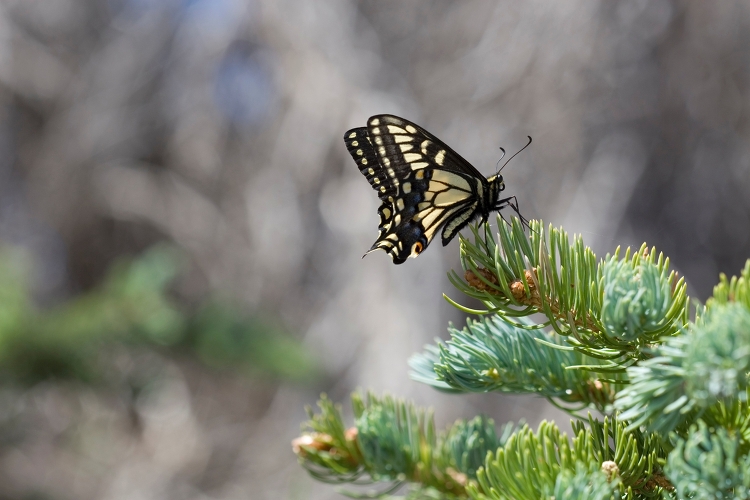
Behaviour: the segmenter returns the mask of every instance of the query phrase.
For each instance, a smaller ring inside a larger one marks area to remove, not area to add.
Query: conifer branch
[[[461,237],[461,252],[464,269],[464,281],[453,272],[450,277],[452,282],[461,292],[485,302],[487,310],[507,319],[537,313],[543,313],[555,332],[567,338],[569,345],[586,356],[611,361],[587,366],[590,370],[602,372],[623,372],[627,366],[650,356],[648,348],[663,337],[676,335],[688,323],[688,300],[685,281],[669,270],[669,259],[644,245],[632,255],[629,248],[621,260],[618,251],[597,264],[596,257],[577,235],[571,244],[564,230],[550,227],[545,231],[540,221],[530,221],[530,235],[525,234],[520,220],[514,219],[510,225],[498,217],[498,244],[493,237],[488,226],[472,227],[474,241]]]
[[[711,429],[701,421],[691,427],[686,440],[678,440],[676,447],[669,455],[665,471],[675,486],[678,498],[707,499],[723,498],[732,499],[744,499],[750,497],[750,459],[746,444],[743,449],[740,438],[722,428]]]
[[[316,478],[322,481],[338,484],[348,483],[357,486],[380,484],[364,492],[343,492],[351,496],[380,496],[394,490],[407,483],[451,497],[466,497],[466,485],[476,480],[477,469],[483,465],[487,453],[503,446],[516,426],[508,423],[497,433],[493,419],[478,417],[468,422],[458,421],[444,432],[436,433],[431,411],[416,407],[410,403],[387,396],[379,398],[369,393],[365,400],[357,392],[351,396],[356,424],[347,428],[343,421],[340,407],[332,403],[323,395],[318,403],[321,412],[317,414],[308,409],[310,419],[303,427],[304,433],[292,442],[292,447],[302,465]]]
[[[587,365],[598,361],[589,359],[566,344],[565,339],[539,331],[522,328],[531,321],[522,318],[520,326],[512,325],[497,317],[480,321],[468,321],[465,329],[461,331],[449,327],[451,339],[444,343],[438,340],[435,346],[428,346],[424,353],[413,356],[410,362],[412,378],[440,389],[456,392],[501,392],[535,394],[555,401],[565,409],[574,410],[592,405],[602,411],[613,403],[615,391],[611,383],[600,381],[594,373],[582,370],[567,370],[568,366]]]
[[[747,399],[748,379],[747,374],[750,369],[750,311],[738,303],[715,303],[697,324],[693,324],[686,334],[668,339],[665,343],[655,349],[655,357],[627,370],[632,383],[618,394],[615,407],[622,411],[621,418],[631,420],[631,428],[646,424],[655,432],[666,433],[692,421],[691,412],[701,412],[719,402],[731,405],[734,399],[743,401]]]
[[[319,480],[376,487],[363,495],[378,496],[409,483],[408,498],[496,500],[535,498],[750,498],[750,260],[738,278],[722,276],[706,306],[697,305],[695,320],[690,323],[685,281],[669,270],[669,259],[644,245],[636,252],[618,250],[599,261],[578,236],[571,243],[565,232],[531,221],[529,236],[515,218],[510,224],[500,222],[496,240],[486,224],[472,228],[473,242],[461,237],[463,280],[456,272],[448,276],[459,290],[484,302],[486,309],[478,311],[460,306],[464,311],[493,315],[480,321],[469,320],[463,331],[450,327],[450,341],[438,341],[410,360],[413,378],[447,392],[508,392],[540,395],[579,418],[572,423],[574,435],[571,441],[552,423],[543,423],[536,432],[508,424],[498,432],[491,420],[481,416],[468,422],[459,421],[442,433],[436,433],[430,412],[389,397],[352,397],[355,424],[346,428],[339,409],[323,397],[319,415],[311,412],[306,432],[292,444],[302,464]],[[610,416],[583,420],[577,412],[590,406]]]
[[[539,494],[550,495],[556,492],[587,492],[594,495],[617,491],[625,498],[650,497],[671,486],[658,465],[665,457],[657,437],[637,430],[628,430],[625,421],[606,418],[601,422],[589,415],[587,426],[580,422],[573,422],[574,436],[572,441],[552,423],[543,422],[536,432],[509,423],[497,431],[491,418],[479,417],[467,422],[460,420],[440,434],[435,432],[431,412],[388,396],[377,398],[371,394],[365,399],[355,393],[351,398],[355,419],[354,425],[346,428],[339,408],[323,396],[319,402],[320,414],[311,413],[303,435],[293,441],[293,448],[303,466],[317,478],[330,483],[370,486],[370,490],[346,493],[352,496],[380,496],[408,483],[412,485],[412,497],[437,494],[439,498],[503,499],[510,498],[540,498]]]

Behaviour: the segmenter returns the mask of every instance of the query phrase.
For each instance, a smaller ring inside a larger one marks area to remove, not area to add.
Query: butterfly
[[[344,140],[350,154],[381,200],[378,212],[380,218],[378,238],[366,255],[380,248],[391,255],[394,264],[401,264],[409,257],[416,257],[423,252],[439,231],[443,246],[447,245],[468,223],[479,217],[485,223],[492,211],[499,211],[508,206],[519,212],[514,197],[500,199],[500,194],[505,188],[503,177],[497,173],[487,179],[473,166],[439,139],[419,126],[403,118],[385,114],[370,117],[366,127],[353,128],[345,133]]]

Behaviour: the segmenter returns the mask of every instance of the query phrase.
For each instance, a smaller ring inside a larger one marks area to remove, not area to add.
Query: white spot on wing
[[[417,131],[413,126],[409,125],[407,125],[406,128],[406,130],[410,133],[414,134],[418,132]]]
[[[348,137],[351,139],[351,138],[355,138],[356,136],[356,132],[351,132],[353,133],[350,133]]]
[[[435,157],[435,161],[437,164],[442,166],[443,164],[444,159],[445,155],[445,150],[442,150],[438,152]]]
[[[416,153],[405,153],[404,156],[405,161],[409,163],[415,162],[421,159],[423,155]]]
[[[399,146],[402,153],[409,151],[414,148],[412,144],[402,144]]]
[[[372,120],[371,118],[370,125],[373,126],[378,126],[380,122],[378,118],[373,118]]]

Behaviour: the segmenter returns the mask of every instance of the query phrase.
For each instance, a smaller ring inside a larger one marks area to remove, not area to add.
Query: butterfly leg
[[[519,218],[522,224],[530,229],[529,222],[520,212],[518,201],[516,196],[512,196],[498,201],[496,206],[496,210],[502,215],[501,210],[506,207],[512,208]]]

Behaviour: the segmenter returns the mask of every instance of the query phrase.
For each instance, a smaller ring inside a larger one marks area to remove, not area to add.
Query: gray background
[[[666,253],[689,284],[691,295],[705,300],[721,272],[737,274],[750,254],[750,149],[750,20],[747,2],[464,1],[126,0],[11,0],[0,3],[0,243],[25,247],[35,257],[35,292],[42,307],[92,287],[116,257],[136,254],[157,241],[173,241],[189,254],[194,270],[180,285],[187,304],[218,290],[250,310],[272,315],[303,340],[325,367],[325,376],[304,386],[216,373],[190,363],[161,360],[168,374],[159,390],[134,406],[143,427],[133,430],[126,410],[109,394],[50,382],[8,399],[18,414],[35,422],[33,435],[0,448],[0,495],[5,498],[148,499],[338,499],[331,487],[313,482],[297,464],[289,443],[320,391],[343,401],[356,386],[391,392],[436,407],[439,425],[484,411],[500,422],[524,417],[534,425],[543,418],[569,420],[540,399],[494,395],[446,396],[408,380],[407,358],[463,317],[440,297],[443,291],[460,300],[446,278],[446,270],[459,268],[456,241],[444,250],[435,242],[425,254],[397,268],[382,252],[360,259],[377,236],[377,199],[343,148],[342,133],[377,113],[395,113],[417,122],[445,141],[487,175],[493,174],[501,145],[513,153],[532,135],[535,142],[504,169],[508,195],[517,195],[523,213],[581,234],[598,254],[646,241]],[[73,428],[86,440],[73,449],[58,437]]]

